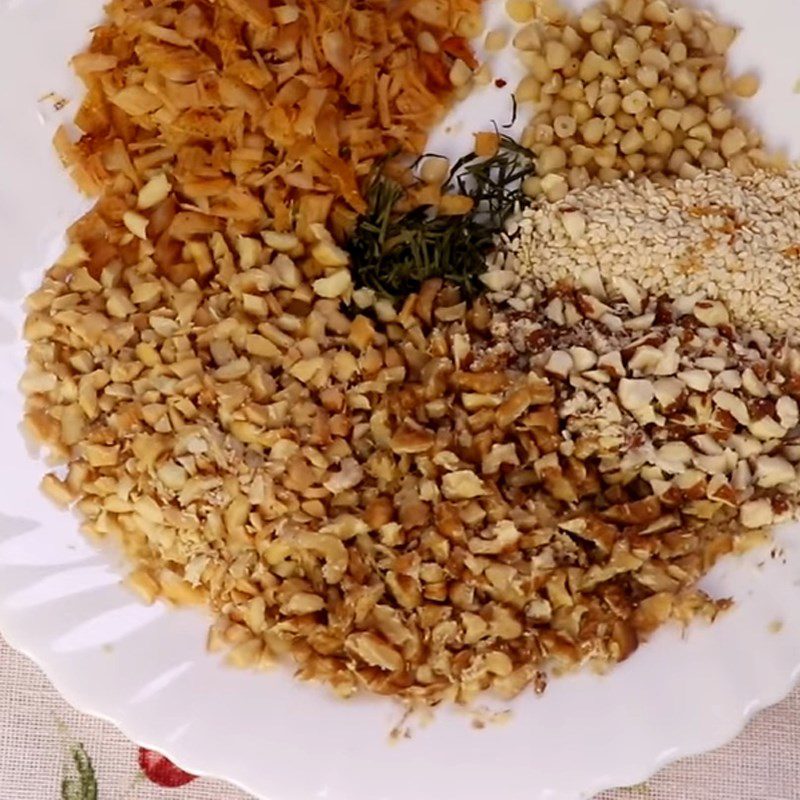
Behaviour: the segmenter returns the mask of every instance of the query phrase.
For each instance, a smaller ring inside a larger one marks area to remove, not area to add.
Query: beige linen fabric
[[[0,638],[0,800],[61,800],[62,767],[71,742],[81,742],[91,758],[96,773],[100,800],[250,800],[248,795],[220,781],[201,778],[180,788],[162,788],[146,779],[138,770],[138,748],[109,724],[76,712],[61,699],[41,672],[26,658],[16,653]],[[602,793],[597,800],[800,800],[800,687],[785,702],[759,715],[736,741],[714,753],[688,759],[671,766],[641,786]]]

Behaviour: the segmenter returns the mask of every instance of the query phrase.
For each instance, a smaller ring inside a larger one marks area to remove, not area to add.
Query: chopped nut
[[[759,419],[751,420],[748,426],[750,433],[755,437],[763,441],[767,441],[773,439],[779,439],[786,435],[787,430],[775,420],[768,416]]]
[[[404,665],[403,659],[399,652],[386,642],[376,635],[372,633],[365,632],[352,634],[346,640],[346,648],[368,664],[387,671],[396,672],[402,670]]]
[[[683,382],[677,378],[662,378],[654,381],[654,393],[656,399],[663,409],[667,409],[677,402],[685,390],[685,386]]]
[[[743,526],[750,529],[753,529],[771,525],[774,519],[774,515],[770,501],[766,499],[758,499],[743,504],[740,510],[740,520]]]
[[[435,442],[435,436],[429,432],[406,427],[400,429],[392,436],[391,443],[391,447],[394,452],[401,453],[420,453],[428,451],[432,448]]]
[[[137,200],[137,207],[141,210],[146,210],[158,205],[168,197],[171,191],[171,186],[165,173],[162,172],[152,178],[140,189]],[[126,227],[131,227],[126,224]]]
[[[724,391],[719,391],[714,394],[713,401],[717,406],[729,412],[737,422],[745,426],[749,424],[750,420],[749,412],[746,404],[739,398],[730,392]]]
[[[630,411],[638,411],[650,405],[655,397],[655,387],[650,381],[637,379],[628,379],[624,378],[620,380],[618,391],[620,402],[622,407]]]
[[[711,387],[713,376],[707,369],[690,369],[682,371],[677,374],[678,379],[682,381],[688,387],[694,391],[703,392],[707,392]]]
[[[797,402],[794,398],[784,395],[777,400],[776,405],[776,409],[779,421],[782,427],[788,430],[795,428],[800,420],[800,413]]]
[[[143,240],[147,240],[147,229],[148,221],[146,217],[131,211],[126,211],[123,216],[123,222],[126,228],[135,236]]]
[[[554,351],[545,365],[545,371],[558,377],[564,379],[570,374],[574,367],[572,358],[568,352],[562,351]]]
[[[694,314],[697,319],[704,324],[711,327],[716,327],[729,324],[730,320],[727,308],[721,302],[711,301],[703,301],[696,304],[694,308]]]
[[[445,497],[451,500],[466,499],[482,496],[486,493],[483,482],[475,473],[469,470],[458,470],[447,474],[442,477],[442,489]]]
[[[598,360],[598,367],[609,372],[613,376],[618,377],[622,377],[626,374],[626,370],[623,364],[621,354],[617,351],[602,354]]]
[[[57,504],[63,507],[69,506],[73,502],[75,498],[71,490],[66,484],[51,473],[47,473],[41,481],[41,489]]]
[[[766,488],[770,488],[785,484],[793,483],[796,479],[795,470],[791,463],[782,457],[761,455],[757,459],[755,465],[755,478],[757,485]]]
[[[513,271],[505,270],[494,270],[484,273],[481,277],[481,281],[491,292],[502,292],[513,288],[518,282],[518,277]]]
[[[342,269],[332,274],[327,277],[316,280],[313,285],[314,290],[317,295],[324,298],[336,298],[344,295],[352,288],[352,282],[350,272],[346,269]]]

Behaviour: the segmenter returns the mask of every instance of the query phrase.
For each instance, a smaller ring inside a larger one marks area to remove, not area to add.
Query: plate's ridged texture
[[[58,251],[61,232],[82,206],[48,147],[59,116],[41,97],[49,92],[76,96],[66,63],[100,13],[100,0],[0,0],[0,176],[0,441],[3,450],[0,489],[0,628],[12,644],[34,657],[72,704],[116,722],[133,740],[161,750],[189,770],[222,776],[269,800],[377,800],[500,797],[511,800],[575,800],[612,785],[637,783],[668,760],[717,746],[738,733],[750,714],[788,693],[800,667],[800,533],[781,532],[785,555],[772,559],[768,550],[723,563],[708,582],[710,589],[736,597],[737,608],[711,628],[696,625],[685,635],[668,630],[607,677],[580,675],[553,682],[544,698],[521,697],[508,724],[475,731],[464,714],[445,711],[400,744],[389,745],[388,734],[401,715],[391,704],[363,700],[341,705],[320,689],[294,683],[286,671],[262,674],[232,672],[204,652],[205,619],[196,612],[169,613],[163,606],[143,607],[120,584],[114,563],[83,540],[73,517],[50,508],[36,488],[44,467],[27,448],[18,430],[22,401],[15,387],[25,360],[19,337],[22,298]],[[766,74],[766,89],[754,107],[775,141],[800,145],[800,98],[791,95],[796,76],[785,67],[800,22],[800,6],[779,0],[720,0],[722,10],[748,27],[736,54],[741,65],[758,63]],[[468,121],[461,135],[504,113],[502,104],[490,110],[480,99],[457,114]],[[431,146],[438,149],[453,142],[441,134]],[[60,113],[66,120],[75,104]]]

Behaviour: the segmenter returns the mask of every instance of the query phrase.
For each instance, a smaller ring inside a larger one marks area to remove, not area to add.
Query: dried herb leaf
[[[465,214],[437,216],[431,206],[421,206],[404,213],[397,210],[406,193],[405,189],[378,169],[372,174],[365,190],[369,210],[358,219],[347,246],[353,262],[353,274],[356,285],[370,288],[391,298],[400,299],[417,290],[426,279],[440,277],[458,286],[469,297],[481,292],[480,276],[485,270],[485,259],[508,216],[528,200],[521,190],[521,182],[534,172],[533,153],[505,135],[501,135],[498,152],[490,158],[479,159],[473,151],[454,164],[444,191],[469,196],[474,201],[472,210]]]

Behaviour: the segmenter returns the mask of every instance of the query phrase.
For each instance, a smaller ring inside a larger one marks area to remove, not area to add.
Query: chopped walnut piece
[[[67,464],[63,477],[48,476],[43,486],[57,501],[74,506],[89,532],[119,539],[135,567],[130,583],[148,602],[207,603],[218,611],[209,645],[228,649],[233,664],[252,667],[278,659],[295,660],[301,678],[325,681],[342,697],[364,689],[418,703],[469,702],[484,690],[511,697],[528,687],[541,692],[547,671],[623,660],[661,624],[702,615],[712,618],[727,606],[698,592],[697,582],[716,560],[741,547],[747,536],[791,512],[797,484],[792,365],[800,362],[770,346],[737,350],[744,337],[729,325],[695,337],[696,321],[671,318],[657,300],[625,287],[634,304],[608,290],[595,304],[563,285],[539,302],[537,314],[507,319],[495,309],[479,325],[469,313],[438,313],[462,306],[458,292],[437,282],[424,285],[415,301],[389,314],[344,316],[344,301],[315,293],[314,282],[328,278],[297,237],[216,238],[212,257],[228,263],[228,272],[199,281],[156,275],[147,256],[126,269],[134,315],[108,302],[123,287],[103,277],[76,283],[61,266],[51,271],[31,313],[30,371],[25,384],[28,426]],[[654,316],[646,328],[625,326],[633,317]],[[552,362],[555,344],[572,359]],[[273,258],[265,271],[251,265]]]

